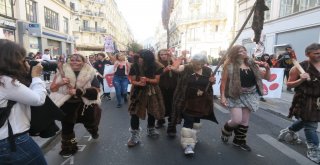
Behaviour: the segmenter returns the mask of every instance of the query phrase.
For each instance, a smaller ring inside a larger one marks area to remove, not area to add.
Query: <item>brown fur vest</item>
[[[225,89],[225,93],[226,97],[230,97],[236,99],[240,97],[241,91],[240,72],[240,67],[239,65],[228,64],[225,66],[224,67],[225,70],[226,68],[228,72],[228,76]],[[256,83],[259,95],[263,95],[263,86],[261,74],[259,68],[254,62],[252,59],[249,59],[248,63],[250,68],[253,72],[256,80]]]

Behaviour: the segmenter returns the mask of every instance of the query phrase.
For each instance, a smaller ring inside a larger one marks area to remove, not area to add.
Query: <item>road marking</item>
[[[69,161],[70,163],[70,165],[73,165],[74,163],[74,156],[71,156],[63,162],[62,161],[61,165],[66,165]]]
[[[290,148],[291,147],[288,147],[284,144],[280,142],[276,139],[268,135],[264,134],[260,134],[256,135],[258,136],[275,148],[290,158],[296,160],[297,163],[304,165],[312,165],[316,164],[314,163],[305,156],[304,156]]]
[[[223,113],[229,113],[229,111],[225,109],[227,108],[223,107],[216,103],[214,103],[214,106],[215,108]]]
[[[88,141],[91,141],[92,140],[92,136],[85,136],[83,137],[88,138]]]
[[[79,151],[81,152],[85,149],[86,145],[76,145],[79,147],[78,150]]]

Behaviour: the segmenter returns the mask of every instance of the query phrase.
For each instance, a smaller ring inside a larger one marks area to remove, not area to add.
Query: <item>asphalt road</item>
[[[288,126],[291,122],[273,113],[263,110],[253,113],[250,120],[248,140],[248,145],[252,147],[252,152],[247,152],[235,147],[231,144],[225,144],[220,141],[221,128],[225,122],[229,119],[229,112],[220,106],[215,106],[215,113],[220,124],[219,125],[202,119],[203,127],[198,136],[200,140],[195,149],[195,154],[193,158],[188,158],[184,156],[183,151],[180,145],[180,138],[179,133],[175,139],[167,138],[165,129],[159,129],[160,137],[155,140],[146,136],[146,130],[147,122],[142,120],[140,124],[142,128],[142,144],[133,148],[129,148],[125,145],[130,135],[128,130],[129,126],[129,117],[126,105],[118,109],[114,100],[108,101],[104,100],[102,104],[103,111],[100,126],[100,136],[98,140],[93,140],[81,124],[76,125],[76,135],[79,147],[79,152],[73,156],[68,158],[63,158],[58,154],[60,149],[60,139],[58,138],[50,145],[45,149],[46,153],[45,155],[49,165],[67,165],[71,164],[78,165],[183,165],[193,164],[202,165],[212,164],[219,165],[282,165],[315,164],[305,157],[306,149],[305,141],[302,130],[300,134],[303,143],[298,145],[287,144],[276,141],[280,130]],[[180,124],[177,129],[180,130]]]

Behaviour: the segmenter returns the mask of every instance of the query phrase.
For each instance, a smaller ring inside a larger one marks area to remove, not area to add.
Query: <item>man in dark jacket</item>
[[[97,77],[101,85],[104,86],[104,85],[103,81],[104,77],[103,78],[104,73],[105,65],[111,65],[113,64],[109,61],[105,59],[105,54],[103,53],[98,53],[97,58],[99,59],[94,63],[93,67],[94,65],[94,67],[98,72],[99,73]],[[111,92],[106,92],[104,91],[104,93],[102,96],[103,98],[105,97],[109,100],[111,100],[110,93]],[[103,91],[104,89],[104,88],[103,86]]]

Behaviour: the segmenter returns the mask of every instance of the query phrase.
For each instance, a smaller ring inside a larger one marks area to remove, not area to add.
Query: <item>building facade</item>
[[[119,51],[127,49],[127,45],[133,41],[133,37],[126,22],[124,18],[118,9],[116,4],[114,0],[74,0],[71,2],[72,10],[72,20],[74,24],[73,30],[72,30],[75,37],[75,41],[76,47],[77,52],[88,55],[98,52],[104,52],[104,42],[107,37],[112,37],[113,41],[115,44],[115,48]]]
[[[0,39],[8,39],[14,41],[15,41],[16,26],[17,26],[14,13],[14,5],[12,0],[0,0]]]
[[[320,0],[265,0],[266,4],[270,10],[265,13],[265,21],[264,28],[262,32],[261,40],[264,44],[265,48],[265,53],[273,54],[275,53],[277,55],[283,52],[285,46],[290,44],[295,51],[299,61],[306,59],[304,51],[306,46],[313,42],[320,43],[320,21],[319,17],[320,13]],[[255,43],[252,42],[253,34],[251,27],[251,21],[249,21],[247,28],[243,31],[238,40],[237,43],[244,45],[251,54],[255,51]],[[239,10],[238,14],[239,22],[239,26],[243,23],[247,16],[253,5],[255,0],[238,0]]]
[[[45,0],[47,1],[39,0],[20,0],[18,1],[14,1],[15,14],[17,21],[17,34],[16,38],[18,43],[22,45],[26,48],[27,52],[32,52],[34,53],[39,52],[43,53],[44,49],[50,49],[50,52],[53,57],[63,54],[67,55],[74,53],[74,38],[71,31],[72,25],[70,20],[72,17],[71,15],[70,0]]]
[[[174,8],[170,16],[169,24],[170,38],[170,47],[174,49],[177,53],[183,50],[187,50],[191,54],[202,51],[206,52],[209,57],[218,58],[220,51],[227,49],[231,40],[232,40],[234,36],[235,24],[235,6],[236,1],[234,0],[224,1],[226,0],[178,0],[174,2]]]

